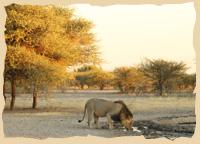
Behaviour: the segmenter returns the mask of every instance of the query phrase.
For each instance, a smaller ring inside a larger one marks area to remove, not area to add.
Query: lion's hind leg
[[[95,128],[99,128],[98,122],[99,118],[94,112],[94,120]]]
[[[90,129],[91,127],[91,122],[93,117],[93,113],[95,112],[91,111],[93,110],[87,109],[88,117],[88,125]]]

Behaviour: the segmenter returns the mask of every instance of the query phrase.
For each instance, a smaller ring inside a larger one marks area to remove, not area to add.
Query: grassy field
[[[50,93],[48,96],[44,94],[38,98],[38,107],[35,111],[31,109],[32,101],[30,94],[19,94],[16,99],[15,111],[9,111],[9,103],[10,99],[8,97],[3,115],[4,129],[5,136],[17,136],[41,138],[52,137],[85,136],[89,134],[97,136],[109,137],[124,136],[130,135],[131,136],[144,134],[148,138],[152,138],[165,136],[169,137],[192,136],[195,125],[195,96],[162,96],[164,97],[156,96],[135,96],[127,94],[121,94],[110,91],[73,91],[65,93]],[[111,130],[106,129],[106,119],[101,117],[100,121],[101,129],[88,129],[86,121],[80,124],[76,121],[81,118],[82,118],[84,105],[87,100],[93,97],[111,100],[123,100],[132,112],[135,120],[134,127],[138,128],[141,132],[126,132],[119,126],[117,124],[115,129]],[[173,128],[177,127],[177,129]]]

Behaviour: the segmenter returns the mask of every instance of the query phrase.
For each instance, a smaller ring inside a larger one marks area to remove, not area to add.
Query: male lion
[[[114,128],[113,127],[112,118],[116,121],[119,121],[126,129],[130,130],[132,129],[133,121],[133,116],[132,114],[123,101],[116,101],[114,102],[102,99],[98,99],[94,98],[88,100],[85,105],[84,114],[82,120],[77,121],[79,122],[79,123],[83,121],[85,117],[86,112],[87,110],[88,118],[88,125],[90,129],[91,127],[91,121],[93,117],[94,119],[94,123],[96,128],[98,128],[98,121],[99,117],[107,117],[109,128],[110,129]]]

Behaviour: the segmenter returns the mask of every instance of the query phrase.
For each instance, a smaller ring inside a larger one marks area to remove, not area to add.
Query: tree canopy
[[[119,88],[121,92],[135,92],[146,89],[151,85],[151,82],[149,78],[147,77],[141,72],[136,68],[134,67],[119,67],[114,70],[115,79],[114,77],[114,85],[118,87]]]
[[[142,71],[147,77],[151,78],[154,84],[155,88],[155,89],[159,90],[159,94],[162,95],[163,93],[163,89],[166,82],[174,78],[175,78],[179,77],[185,73],[186,69],[187,69],[185,64],[182,62],[167,61],[160,59],[153,60],[147,59],[146,60],[146,61],[140,65],[140,71]]]
[[[100,63],[99,55],[94,34],[91,31],[93,24],[89,21],[83,18],[79,18],[75,16],[72,9],[66,8],[59,8],[51,5],[47,6],[20,5],[16,4],[12,4],[5,7],[7,15],[5,35],[7,47],[6,59],[5,64],[5,77],[15,80],[20,77],[29,80],[33,83],[38,84],[43,82],[52,83],[56,83],[63,80],[67,75],[67,67],[87,63]]]

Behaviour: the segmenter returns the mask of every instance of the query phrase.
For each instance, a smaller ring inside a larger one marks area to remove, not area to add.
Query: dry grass
[[[79,92],[57,93],[52,93],[47,96],[48,95],[41,95],[38,99],[38,108],[35,110],[31,110],[32,102],[31,94],[22,94],[18,95],[16,99],[15,110],[14,112],[18,112],[27,113],[32,112],[36,113],[41,112],[48,112],[61,113],[65,112],[70,113],[80,113],[83,111],[84,105],[87,100],[91,98],[98,98],[107,99],[112,101],[119,100],[123,100],[128,106],[133,113],[140,113],[157,112],[162,114],[171,112],[182,111],[194,111],[195,101],[195,97],[193,96],[186,96],[182,97],[176,96],[162,96],[164,97],[156,96],[132,96],[128,94],[122,94],[110,92],[93,92],[88,91],[84,92]],[[6,103],[5,110],[8,112],[10,99],[8,98],[7,102]]]
[[[30,94],[23,94],[17,95],[15,108],[14,112],[9,110],[9,97],[6,103],[5,110],[3,114],[4,130],[5,135],[10,137],[14,136],[42,138],[51,137],[85,136],[89,135],[88,134],[97,136],[110,137],[134,135],[141,135],[141,133],[131,132],[124,132],[122,128],[118,128],[111,131],[107,129],[88,129],[86,121],[80,124],[76,121],[81,118],[82,118],[84,105],[87,100],[91,98],[101,98],[110,100],[114,101],[119,99],[124,101],[128,106],[133,113],[136,126],[146,133],[146,137],[152,138],[157,137],[168,136],[172,137],[185,136],[191,136],[194,129],[194,124],[188,124],[186,129],[184,125],[184,130],[187,133],[183,133],[182,126],[179,125],[179,122],[184,122],[191,123],[195,122],[194,110],[195,98],[194,96],[187,96],[183,97],[173,96],[164,97],[150,96],[146,96],[138,97],[130,95],[110,92],[93,92],[87,91],[85,92],[70,92],[62,94],[63,93],[52,93],[48,96],[42,95],[38,98],[38,108],[35,110],[31,109],[32,103],[32,99]],[[157,133],[157,127],[159,130],[166,129],[170,130],[173,128],[178,131],[178,133],[170,132],[161,132]],[[100,125],[105,126],[107,120],[102,118],[100,121]],[[163,126],[154,122],[165,123]],[[165,124],[171,123],[173,122],[173,126]],[[148,127],[148,129],[144,129],[144,126]],[[152,124],[156,128],[152,127]],[[152,131],[154,131],[152,136]]]

